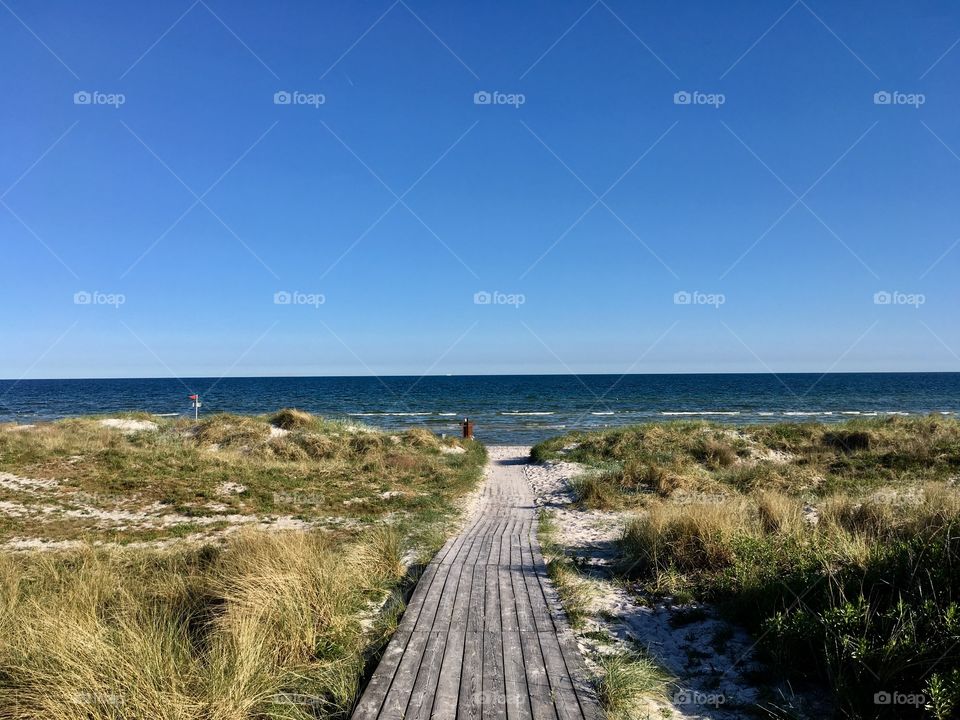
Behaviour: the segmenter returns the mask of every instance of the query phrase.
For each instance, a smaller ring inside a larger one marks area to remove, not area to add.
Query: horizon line
[[[510,377],[568,377],[601,376],[635,377],[644,376],[770,376],[805,375],[825,377],[832,375],[901,375],[960,374],[960,370],[853,370],[849,371],[781,371],[747,372],[743,371],[717,372],[639,372],[627,373],[605,372],[521,373],[474,373],[458,374],[454,373],[434,374],[371,374],[357,375],[343,374],[321,375],[244,375],[240,376],[188,375],[178,376],[76,377],[0,378],[0,383],[18,383],[41,381],[102,381],[125,380],[218,380],[293,379],[398,379]]]

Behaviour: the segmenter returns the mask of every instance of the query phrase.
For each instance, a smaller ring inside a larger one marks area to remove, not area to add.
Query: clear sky
[[[960,7],[955,2],[783,1],[686,2],[558,1],[461,3],[418,0],[372,2],[66,2],[0,1],[0,239],[2,254],[0,378],[470,373],[958,370],[960,269]]]

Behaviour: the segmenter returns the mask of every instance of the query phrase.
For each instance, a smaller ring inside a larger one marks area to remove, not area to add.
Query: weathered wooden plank
[[[527,720],[532,717],[520,634],[515,628],[510,630],[505,629],[502,636],[503,666],[507,716],[509,720]],[[509,573],[509,569],[500,571]]]
[[[466,632],[462,627],[450,629],[447,640],[431,717],[435,720],[456,720],[462,673]]]
[[[396,720],[404,717],[413,689],[416,678],[431,632],[412,632],[402,657],[378,718],[382,720]]]
[[[439,566],[430,564],[421,576],[406,606],[398,628],[412,632],[419,618],[420,613],[423,607],[424,601],[431,587]]]
[[[483,629],[488,632],[499,633],[501,630],[501,607],[499,590],[500,588],[498,567],[494,565],[488,565],[485,570],[484,615],[485,622]]]
[[[381,658],[379,663],[368,684],[365,692],[352,715],[355,720],[373,720],[378,717],[382,705],[392,683],[399,663],[405,651],[410,635],[409,631],[397,630]]]
[[[512,580],[512,568],[508,565],[501,564],[497,569],[498,573],[500,616],[500,626],[504,632],[518,630],[519,626],[516,600]]]
[[[504,682],[503,637],[498,627],[496,631],[487,630],[483,632],[482,709],[482,719],[487,720],[506,720],[507,714],[506,691]],[[488,577],[492,575],[489,571],[493,568],[488,568]]]
[[[517,521],[516,516],[510,515],[505,528],[500,538],[500,546],[497,564],[501,566],[509,565],[510,559],[510,538]]]
[[[484,634],[482,630],[468,630],[465,635],[460,689],[459,694],[457,720],[477,720],[481,717],[483,700],[482,694],[483,650],[483,638]]]
[[[559,720],[582,720],[583,715],[555,632],[538,632],[542,652],[547,674],[551,684],[552,695]]]
[[[540,647],[539,636],[536,632],[523,634],[521,647],[525,666],[525,676],[533,720],[557,720],[557,716],[552,691]]]
[[[566,630],[558,633],[558,641],[568,669],[576,695],[579,700],[582,713],[585,720],[602,720],[603,714],[595,688],[589,680],[589,676],[572,631]]]
[[[529,542],[523,549],[525,560],[523,567],[523,573],[534,621],[538,631],[542,632],[553,631],[554,627],[552,618],[544,598],[539,577],[546,572],[538,572],[531,559],[531,552]]]
[[[434,699],[436,693],[452,617],[452,612],[459,587],[464,566],[460,564],[450,564],[448,574],[437,604],[437,608],[430,639],[427,645],[414,685],[406,716],[415,720],[425,720],[430,717]]]
[[[482,564],[478,563],[472,567],[473,573],[467,620],[467,629],[471,631],[483,631],[485,623],[485,578],[486,566]]]
[[[404,717],[413,720],[426,720],[431,717],[442,663],[448,637],[448,629],[431,632],[421,663]]]
[[[437,612],[439,602],[451,573],[452,565],[437,565],[437,571],[429,590],[424,598],[422,605],[414,630],[419,631],[432,631]]]

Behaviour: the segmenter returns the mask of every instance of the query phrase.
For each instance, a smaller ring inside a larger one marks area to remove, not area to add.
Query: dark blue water
[[[867,373],[859,374],[770,374],[522,376],[275,378],[66,380],[0,381],[0,420],[23,422],[77,415],[139,410],[161,414],[190,413],[188,394],[200,393],[204,412],[266,413],[289,405],[327,416],[389,428],[424,426],[438,433],[459,433],[458,422],[466,415],[475,420],[477,437],[489,443],[529,443],[573,429],[599,428],[653,420],[701,418],[722,422],[759,423],[793,420],[839,421],[862,415],[960,413],[960,373]]]

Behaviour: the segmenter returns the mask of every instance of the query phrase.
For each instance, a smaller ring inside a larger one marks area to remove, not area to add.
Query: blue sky
[[[89,4],[4,0],[0,9],[0,139],[0,233],[5,271],[0,293],[0,378],[468,373],[956,370],[960,364],[958,306],[960,143],[960,9],[952,2],[585,2],[456,3],[415,0],[372,2],[194,2]]]

